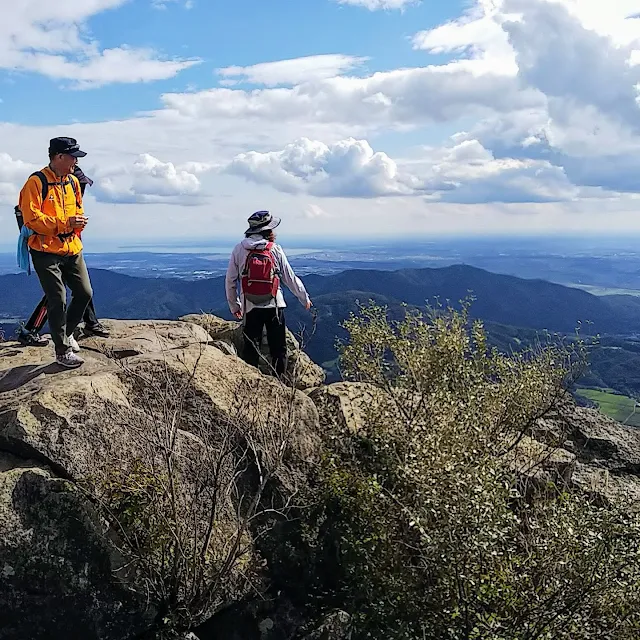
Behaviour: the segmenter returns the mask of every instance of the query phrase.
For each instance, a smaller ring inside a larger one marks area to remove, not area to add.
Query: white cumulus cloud
[[[418,4],[421,0],[334,0],[339,4],[357,6],[365,8],[371,11],[382,10],[401,10],[413,4]]]
[[[500,10],[502,0],[479,0],[461,17],[428,30],[421,31],[415,34],[412,40],[414,49],[424,50],[434,54],[447,54],[457,56],[456,60],[447,66],[451,69],[455,68],[464,69],[473,74],[495,73],[514,77],[518,70],[514,52],[509,42],[508,35],[502,27],[503,14]]]
[[[30,174],[38,168],[35,166],[17,159],[12,158],[9,154],[0,151],[0,204],[7,205],[16,205],[18,200],[19,191]]]
[[[285,123],[286,127],[330,123],[334,126],[347,125],[357,128],[405,128],[493,113],[507,113],[515,109],[536,108],[544,103],[544,95],[534,89],[524,89],[511,78],[500,74],[488,74],[478,77],[464,69],[444,70],[434,66],[402,69],[378,73],[365,77],[340,76],[302,83],[295,86],[251,90],[216,88],[195,93],[171,93],[162,95],[167,108],[184,117],[211,120],[226,118]]]
[[[535,108],[514,108],[500,116],[489,116],[456,137],[457,141],[478,140],[492,151],[497,161],[512,159],[546,161],[561,169],[573,185],[607,192],[639,192],[640,114],[639,100],[640,60],[640,3],[636,0],[612,0],[606,3],[595,0],[477,0],[465,15],[439,27],[416,34],[413,46],[434,53],[449,53],[458,57],[447,67],[469,70],[477,75],[497,70],[526,90],[535,92],[543,98]]]
[[[562,167],[556,166],[545,160],[540,160],[509,158],[497,158],[477,140],[466,140],[452,147],[433,150],[431,163],[424,171],[424,185],[430,191],[433,198],[442,202],[473,203],[509,202],[514,203],[555,202],[575,199],[580,191],[571,183]]]
[[[4,11],[0,26],[0,69],[35,72],[59,80],[65,80],[79,88],[97,87],[116,82],[129,83],[167,79],[200,61],[194,59],[166,58],[151,50],[129,47],[125,44],[105,49],[95,40],[87,36],[86,22],[90,18],[108,9],[117,9],[128,0],[90,0],[83,2],[64,0],[53,3],[43,0],[22,0],[12,4],[10,10]]]
[[[585,27],[562,3],[537,0],[509,0],[509,5],[520,12],[521,20],[507,21],[503,25],[516,55],[519,79],[530,87],[537,89],[547,96],[552,111],[554,99],[569,105],[592,106],[610,117],[616,117],[634,127],[640,126],[640,114],[637,85],[640,80],[640,67],[628,64],[633,51],[633,46],[617,45],[609,35],[601,35]]]
[[[302,137],[279,151],[262,153],[254,151],[238,155],[229,165],[226,171],[259,183],[268,184],[282,191],[292,193],[307,193],[318,196],[359,197],[369,197],[411,193],[411,188],[405,181],[411,178],[399,174],[396,163],[384,153],[374,151],[366,140],[356,140],[351,138],[329,145]]]
[[[243,82],[268,86],[293,85],[319,79],[335,77],[360,65],[368,59],[364,57],[357,57],[339,54],[323,54],[270,62],[266,62],[244,67],[232,66],[218,69],[217,73],[224,78],[223,84],[231,85]]]
[[[384,196],[423,196],[443,202],[469,203],[478,202],[551,202],[569,200],[578,195],[578,189],[570,183],[562,167],[555,166],[545,160],[518,159],[510,158],[497,159],[476,140],[465,140],[452,147],[426,150],[424,156],[409,162],[396,161],[383,152],[375,152],[367,141],[350,138],[329,145],[302,137],[279,151],[241,153],[226,167],[226,171],[260,184],[267,184],[278,190],[288,193],[302,193],[320,197],[372,198]]]
[[[98,201],[117,203],[133,203],[146,204],[166,202],[174,202],[180,204],[194,204],[194,198],[200,194],[201,184],[196,173],[207,170],[206,166],[199,163],[189,163],[177,166],[170,162],[164,162],[149,154],[144,152],[130,165],[123,165],[98,168],[95,172],[95,184],[91,191]]]

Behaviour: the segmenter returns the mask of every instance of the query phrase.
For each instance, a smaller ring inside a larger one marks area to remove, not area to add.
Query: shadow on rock
[[[47,365],[23,365],[11,368],[0,372],[0,393],[16,390],[43,374],[48,375],[60,373],[66,369],[54,362]]]

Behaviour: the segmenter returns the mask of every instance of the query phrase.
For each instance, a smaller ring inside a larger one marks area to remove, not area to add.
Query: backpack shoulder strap
[[[41,183],[41,188],[42,200],[44,204],[48,191],[48,180],[45,174],[41,171],[37,171],[32,173],[30,177],[35,176],[39,179]]]
[[[270,255],[274,264],[275,271],[276,275],[281,273],[281,266],[278,258],[276,254],[272,251],[275,245],[275,242],[268,242],[266,249],[265,249]]]
[[[75,195],[76,201],[77,206],[80,206],[79,203],[78,191],[79,187],[79,181],[78,179],[75,175],[71,174],[69,176],[69,180],[72,186]]]
[[[245,274],[248,272],[249,264],[251,258],[255,251],[254,249],[247,249],[247,251],[246,255],[242,269],[242,273]]]
[[[43,203],[46,198],[48,192],[49,184],[48,180],[46,176],[43,171],[37,171],[33,173],[29,176],[36,176],[40,180],[41,184],[41,191]],[[69,175],[69,181],[73,189],[76,199],[77,204],[79,204],[78,191],[79,193],[79,182],[77,178],[73,175]]]

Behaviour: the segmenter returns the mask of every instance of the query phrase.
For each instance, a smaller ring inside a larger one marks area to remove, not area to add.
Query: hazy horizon
[[[514,241],[522,245],[542,242],[552,245],[586,242],[623,247],[633,249],[640,238],[640,233],[618,232],[604,232],[560,233],[549,232],[534,234],[529,233],[445,234],[431,234],[417,235],[403,234],[336,236],[327,235],[319,236],[301,236],[283,233],[278,236],[278,242],[291,250],[301,250],[316,251],[329,248],[362,247],[387,247],[406,243],[408,250],[414,245],[473,244],[487,244]],[[84,244],[85,253],[136,253],[140,252],[181,253],[227,253],[243,238],[242,233],[235,237],[185,238],[169,242],[164,238],[150,239],[144,243],[139,241],[134,243],[118,241],[105,242],[95,241],[85,233]],[[0,255],[15,254],[18,235],[16,230],[15,243],[0,243]]]

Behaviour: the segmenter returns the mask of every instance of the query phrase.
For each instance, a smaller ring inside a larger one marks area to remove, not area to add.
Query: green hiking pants
[[[82,253],[69,256],[64,256],[32,250],[31,254],[33,265],[47,300],[47,316],[52,339],[54,343],[56,354],[65,353],[69,347],[67,336],[71,335],[80,322],[87,306],[93,295],[89,277]],[[68,309],[66,302],[66,285],[71,291],[72,297]]]

